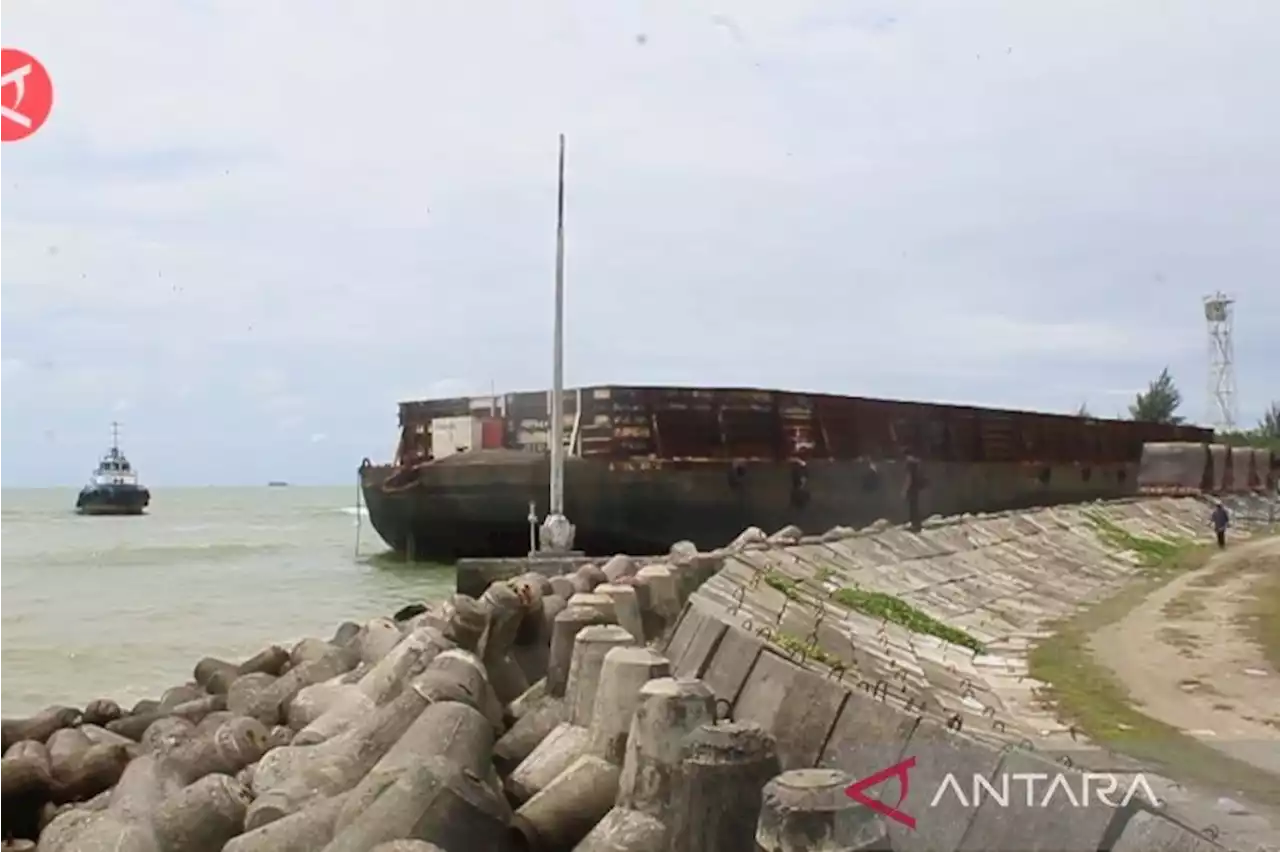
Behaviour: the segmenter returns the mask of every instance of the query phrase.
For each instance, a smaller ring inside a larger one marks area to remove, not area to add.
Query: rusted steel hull
[[[576,546],[590,554],[665,552],[672,542],[687,539],[706,549],[723,546],[751,525],[772,532],[790,524],[817,534],[839,525],[861,526],[882,518],[901,523],[911,518],[903,461],[814,460],[806,465],[803,484],[798,484],[790,464],[751,461],[737,468],[722,462],[685,463],[570,459],[565,468],[565,509],[577,528]],[[390,547],[418,558],[447,561],[466,556],[492,557],[524,555],[531,548],[527,506],[533,500],[539,520],[547,514],[548,466],[545,458],[531,458],[526,464],[429,466],[420,470],[414,486],[386,491],[379,485],[394,469],[388,466],[366,468],[364,492],[373,526]],[[919,466],[926,484],[918,496],[919,516],[997,510],[1131,495],[1136,492],[1137,463],[1108,465],[1093,469],[1086,482],[1078,465],[923,463]]]
[[[658,551],[683,538],[705,547],[721,546],[750,525],[772,531],[792,523],[812,533],[836,526],[1067,502],[1135,494],[1143,443],[1153,441],[1206,442],[1209,430],[1013,411],[766,390],[623,387],[607,386],[567,391],[565,433],[571,440],[565,474],[566,515],[577,525],[577,546],[591,553]],[[401,439],[394,465],[363,467],[364,492],[373,525],[392,548],[423,558],[520,555],[529,551],[529,503],[540,519],[548,509],[548,394],[544,391],[478,399],[462,398],[401,403]],[[917,487],[907,487],[912,463]]]

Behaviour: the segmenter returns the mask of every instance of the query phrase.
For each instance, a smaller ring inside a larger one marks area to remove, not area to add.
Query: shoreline
[[[894,839],[897,828],[841,791],[879,768],[884,756],[948,743],[998,767],[1066,752],[1047,744],[1035,754],[1014,748],[1027,728],[982,666],[998,661],[1023,628],[1006,621],[1016,613],[996,598],[983,610],[965,613],[945,598],[1001,582],[998,571],[1026,571],[1025,553],[1044,553],[1036,600],[1051,601],[1065,589],[1112,589],[1140,570],[1087,523],[1086,512],[1102,512],[1131,532],[1188,527],[1201,510],[1194,498],[1161,498],[928,521],[920,534],[888,524],[805,537],[799,530],[746,531],[730,546],[707,554],[681,542],[658,564],[620,556],[552,577],[533,571],[490,584],[481,595],[340,627],[330,640],[305,639],[290,650],[274,647],[239,665],[207,657],[196,666],[192,680],[113,720],[106,701],[93,708],[101,730],[60,726],[46,732],[45,799],[67,799],[67,779],[84,778],[87,755],[112,755],[118,776],[83,803],[40,804],[33,818],[55,834],[47,846],[164,833],[176,798],[231,851],[368,848],[392,836],[417,836],[452,852],[460,837],[491,837],[496,848],[599,849],[626,830],[661,846],[675,826],[689,826],[691,801],[756,834],[790,830],[770,807],[826,789],[847,830]],[[1026,831],[1054,831],[1038,811],[993,815],[985,805],[942,819],[913,800],[924,832],[948,830],[1005,849],[1027,842]],[[1069,827],[1072,833],[1186,832],[1172,821],[1092,810]],[[462,812],[428,814],[426,790],[441,789],[470,803]],[[952,703],[944,686],[996,707],[995,719]],[[907,687],[923,677],[937,706],[911,707]],[[27,745],[22,760],[40,764],[39,750]],[[648,789],[641,778],[663,777],[672,783]],[[424,764],[404,761],[408,755],[436,754]],[[721,766],[713,784],[703,765]]]

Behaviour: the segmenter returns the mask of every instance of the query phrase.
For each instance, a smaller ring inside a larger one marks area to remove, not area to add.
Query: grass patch
[[[846,587],[833,592],[832,599],[845,607],[873,617],[880,617],[918,633],[933,635],[950,643],[969,648],[981,654],[985,649],[981,642],[966,632],[942,623],[898,598],[888,594]]]
[[[790,600],[799,600],[799,582],[777,571],[769,569],[764,576],[764,582],[769,586],[782,593]]]
[[[801,655],[809,661],[822,663],[831,668],[835,669],[844,665],[842,660],[826,651],[815,642],[807,641],[789,633],[779,632],[773,637],[773,641],[789,655]]]
[[[1244,608],[1242,613],[1243,625],[1249,636],[1261,649],[1264,657],[1273,669],[1280,672],[1280,574],[1270,573],[1262,576],[1250,590],[1253,598]]]
[[[1097,512],[1085,512],[1084,516],[1102,541],[1112,547],[1136,553],[1145,567],[1156,567],[1176,559],[1195,544],[1191,542],[1178,540],[1169,541],[1136,535],[1129,532]]]
[[[1095,742],[1146,763],[1179,780],[1193,781],[1221,791],[1237,791],[1267,805],[1280,806],[1280,791],[1275,776],[1230,757],[1171,726],[1148,717],[1133,706],[1131,697],[1106,666],[1096,661],[1088,645],[1093,633],[1119,620],[1155,590],[1179,574],[1203,566],[1214,550],[1203,546],[1186,546],[1174,549],[1172,555],[1150,566],[1156,570],[1141,573],[1137,581],[1113,596],[1055,625],[1055,634],[1035,646],[1028,659],[1030,677],[1047,684],[1041,697],[1056,707],[1058,713]]]

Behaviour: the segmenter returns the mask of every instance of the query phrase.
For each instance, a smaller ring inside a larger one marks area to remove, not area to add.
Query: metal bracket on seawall
[[[575,555],[573,549],[576,528],[563,514],[553,513],[547,516],[539,530],[539,555]]]

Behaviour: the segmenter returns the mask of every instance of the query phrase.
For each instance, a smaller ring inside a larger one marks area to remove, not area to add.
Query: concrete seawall
[[[30,719],[4,721],[5,831],[49,850],[422,850],[733,852],[741,850],[1077,850],[1122,852],[1232,849],[1161,788],[1158,806],[1138,798],[1119,806],[1086,797],[982,799],[967,796],[970,777],[1062,777],[1065,789],[1087,788],[1085,770],[1135,778],[1136,767],[1088,744],[1041,707],[1026,671],[1026,651],[1049,623],[1124,586],[1141,570],[1139,555],[1126,549],[1124,534],[1167,540],[1205,537],[1207,506],[1195,497],[1168,497],[928,521],[920,532],[884,525],[862,530],[747,532],[712,554],[679,543],[664,558],[545,564],[441,604],[406,608],[395,618],[343,624],[329,640],[305,639],[289,650],[273,647],[240,664],[206,657],[186,683],[126,712],[105,699],[81,708],[52,708]],[[1230,499],[1241,536],[1265,510],[1248,497]],[[966,779],[959,796],[936,797],[948,774]],[[861,801],[845,792],[862,780]]]

